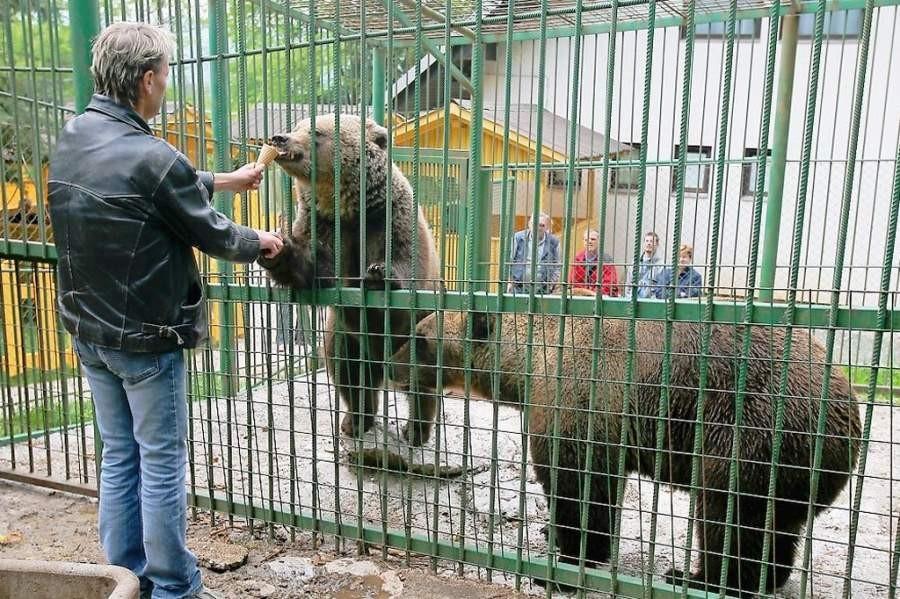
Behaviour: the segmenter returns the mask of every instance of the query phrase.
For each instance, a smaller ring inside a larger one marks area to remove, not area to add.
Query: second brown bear
[[[536,315],[533,320],[533,339],[529,339],[528,315],[445,312],[441,340],[436,313],[422,320],[416,328],[416,365],[410,366],[409,344],[393,356],[397,378],[404,380],[414,369],[423,385],[457,387],[464,383],[467,328],[471,318],[471,386],[474,393],[527,411],[531,462],[550,506],[555,501],[556,542],[563,562],[577,563],[582,535],[586,535],[586,559],[598,564],[610,560],[612,526],[620,506],[616,504],[620,450],[625,447],[625,473],[637,472],[682,489],[698,486],[696,509],[699,567],[692,575],[670,570],[669,580],[711,590],[718,589],[725,537],[742,343],[743,326],[713,324],[708,352],[703,433],[698,460],[699,481],[692,482],[701,350],[701,325],[688,322],[673,323],[667,410],[660,418],[665,333],[662,321],[637,321],[633,379],[628,407],[630,435],[622,437],[627,387],[628,321],[570,316],[559,339],[560,318]],[[785,328],[754,326],[749,329],[751,344],[747,361],[737,480],[726,583],[729,590],[750,597],[758,589],[764,540],[769,536],[767,591],[782,586],[792,572],[799,535],[807,519],[820,398],[827,360],[822,344],[803,330],[794,329],[784,402],[783,440],[775,482],[773,531],[765,529],[782,351],[786,337]],[[860,417],[849,381],[838,368],[831,369],[815,513],[832,504],[846,484],[859,456]],[[527,352],[532,351],[530,390],[527,385]],[[581,506],[587,507],[587,528],[582,531]],[[581,500],[586,481],[590,495]],[[558,462],[552,460],[558,440]],[[499,370],[495,366],[495,353],[499,352]]]

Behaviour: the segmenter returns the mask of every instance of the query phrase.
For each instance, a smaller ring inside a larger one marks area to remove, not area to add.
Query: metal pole
[[[212,121],[216,172],[223,172],[231,170],[228,85],[228,69],[223,54],[228,52],[226,9],[226,0],[213,0],[209,5],[210,12],[209,27],[209,47],[211,56],[215,57],[212,67],[211,87],[212,103]],[[233,308],[225,299],[220,306],[220,370],[222,377],[222,389],[226,397],[232,397],[233,369],[232,349]],[[215,199],[216,206],[226,216],[231,218],[233,213],[233,195],[229,192],[218,192]],[[230,283],[233,267],[229,261],[219,261],[218,269],[222,276],[221,282],[226,285]],[[204,127],[205,123],[202,114],[198,127]]]
[[[782,17],[782,54],[779,68],[778,89],[774,127],[772,157],[763,242],[762,264],[759,285],[759,300],[772,302],[774,287],[780,231],[787,151],[790,123],[798,34],[799,15],[791,14]],[[760,152],[766,152],[766,148],[760,148]],[[758,195],[763,190],[757,189]]]
[[[69,0],[68,5],[71,27],[70,31],[72,51],[72,58],[75,92],[75,109],[78,114],[83,112],[89,103],[93,90],[93,80],[90,72],[91,58],[91,42],[99,32],[99,10],[97,0]],[[95,414],[92,419],[95,460],[96,487],[99,495],[103,445]]]
[[[91,42],[99,32],[99,10],[97,0],[69,0],[68,5],[71,27],[71,39],[75,93],[75,108],[77,113],[83,112],[90,100],[93,90],[93,83],[90,71],[91,61]]]
[[[426,37],[421,40],[425,47],[437,60],[441,64],[450,71],[453,78],[457,80],[464,89],[474,96],[475,91],[468,77],[456,66],[452,63],[452,52],[450,48],[445,48],[446,52],[442,52],[433,41]],[[414,22],[400,9],[389,0],[382,0],[385,6],[404,27],[412,27]],[[474,61],[474,45],[473,43],[473,63]]]
[[[69,0],[69,18],[71,26],[70,32],[72,44],[72,69],[75,81],[75,111],[80,115],[91,100],[91,95],[94,90],[94,82],[91,76],[91,42],[100,31],[100,10],[97,4],[97,0]],[[97,425],[97,417],[96,412],[91,418],[91,424],[94,429],[94,473],[97,478],[97,490],[98,496],[100,489],[100,465],[102,461],[103,449],[103,441],[100,437],[100,430]]]
[[[212,123],[214,139],[215,168],[219,171],[231,170],[229,151],[230,131],[228,100],[228,74],[227,65],[222,55],[228,52],[226,13],[225,0],[213,0],[209,5],[210,12],[209,37],[210,54],[215,57],[212,66],[211,88],[212,104]],[[228,194],[217,194],[219,209],[230,218],[232,213]],[[204,124],[201,118],[200,127]]]
[[[477,283],[474,288],[478,291],[487,291],[490,274],[491,228],[493,204],[493,171],[483,167],[479,169],[481,194],[479,202],[475,207],[476,213],[474,236],[474,268],[472,272],[475,274]]]
[[[372,51],[372,96],[373,118],[379,125],[385,126],[385,85],[386,48],[381,47],[375,47]]]

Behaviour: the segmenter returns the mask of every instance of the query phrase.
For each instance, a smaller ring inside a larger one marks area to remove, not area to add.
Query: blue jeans
[[[99,534],[108,562],[129,569],[139,577],[143,594],[152,589],[152,599],[179,599],[199,592],[203,586],[196,558],[186,547],[186,505],[187,415],[184,354],[181,350],[165,353],[131,353],[101,347],[75,339],[74,345],[93,395],[96,417],[103,445],[99,499]]]

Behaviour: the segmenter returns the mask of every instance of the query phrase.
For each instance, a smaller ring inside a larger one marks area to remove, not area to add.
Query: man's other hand
[[[262,256],[268,259],[272,259],[279,254],[283,247],[283,241],[280,235],[274,234],[267,231],[258,231],[260,243],[260,252]]]

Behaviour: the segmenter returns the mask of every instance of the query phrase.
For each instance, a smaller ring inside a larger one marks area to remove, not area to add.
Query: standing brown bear
[[[498,317],[473,312],[471,380],[474,393],[521,408],[529,404],[529,440],[533,466],[550,505],[554,415],[558,413],[558,451],[555,519],[561,560],[576,564],[582,531],[579,504],[586,472],[586,449],[592,451],[586,558],[593,563],[609,561],[620,448],[627,447],[625,470],[653,477],[663,360],[664,328],[661,322],[637,321],[630,438],[620,439],[625,389],[628,321],[607,319],[598,324],[598,342],[594,342],[595,318],[575,317],[566,318],[560,372],[556,370],[559,317],[534,317],[531,394],[525,397],[527,316],[519,314],[502,315],[500,341],[494,339]],[[739,471],[727,576],[727,587],[749,597],[757,590],[760,574],[781,354],[786,333],[782,328],[752,327],[739,452]],[[774,534],[768,556],[767,590],[782,586],[790,576],[800,532],[805,523],[825,356],[822,345],[804,331],[794,330],[785,401],[783,440],[775,489]],[[700,568],[685,581],[691,586],[718,589],[722,561],[735,414],[735,403],[743,330],[742,326],[713,325],[708,357],[708,373],[696,516]],[[683,488],[691,486],[702,330],[697,323],[674,323],[673,327],[668,411],[662,443],[660,482]],[[848,381],[836,368],[832,370],[815,513],[830,505],[843,489],[858,458],[860,429],[858,409]],[[444,316],[443,345],[438,345],[436,313],[420,321],[416,329],[417,374],[422,384],[435,388],[439,375],[450,388],[463,383],[467,318],[463,313],[449,312]],[[394,355],[396,377],[403,381],[410,371],[408,344]],[[492,396],[493,358],[499,342],[500,365],[498,395]],[[671,569],[666,578],[679,584],[685,579],[682,572]],[[597,382],[592,424],[589,415],[592,381]],[[595,352],[599,361],[596,375],[590,371]],[[443,369],[435,368],[441,350]]]
[[[366,282],[365,270],[377,273],[374,287],[384,289],[384,279],[387,275],[391,289],[409,288],[414,282],[417,289],[437,290],[440,278],[439,262],[432,233],[421,208],[416,212],[412,187],[399,168],[388,159],[388,131],[371,120],[362,121],[358,116],[341,114],[337,133],[335,114],[317,116],[313,130],[310,118],[299,122],[292,132],[274,135],[269,142],[280,151],[275,161],[299,183],[299,199],[296,219],[285,236],[284,250],[273,260],[258,260],[276,283],[302,290],[314,287],[357,286]],[[372,427],[378,407],[378,391],[385,378],[384,309],[366,309],[365,336],[362,332],[361,309],[334,305],[328,309],[324,348],[327,368],[347,409],[340,428],[346,435],[358,435]],[[428,440],[435,411],[434,393],[409,393],[409,421],[403,433],[411,444],[420,445]],[[389,354],[407,340],[415,322],[428,313],[398,309],[390,310]],[[334,277],[334,249],[340,250],[340,280]],[[312,244],[312,209],[316,209],[316,248]],[[315,189],[312,185],[312,153],[316,154]],[[391,273],[383,273],[389,246]],[[335,222],[340,223],[340,238],[334,246]],[[335,185],[335,165],[340,168],[340,186]],[[339,195],[337,213],[334,208],[334,193],[337,186]],[[361,172],[363,151],[365,155],[365,173]],[[357,429],[362,412],[362,431]],[[366,245],[360,243],[364,232]]]

